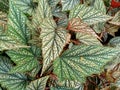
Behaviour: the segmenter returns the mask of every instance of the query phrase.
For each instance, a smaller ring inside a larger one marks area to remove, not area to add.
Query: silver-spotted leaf
[[[99,40],[95,37],[91,35],[83,33],[78,32],[76,35],[76,38],[80,40],[79,41],[83,43],[83,44],[90,45],[100,45],[101,46],[102,45]]]
[[[82,20],[90,25],[95,24],[100,22],[104,22],[111,19],[111,17],[107,15],[105,15],[98,10],[95,9],[95,8],[88,6],[84,5],[80,5],[76,7],[70,11],[69,19],[75,18],[76,17],[80,17]]]
[[[51,9],[48,3],[48,0],[39,0],[37,9],[35,14],[33,14],[34,18],[32,19],[40,22],[42,22],[42,19],[50,17],[51,19],[52,16]]]
[[[103,0],[95,0],[94,5],[93,7],[101,12],[101,13],[106,14],[106,7]]]
[[[29,48],[29,46],[24,45],[17,43],[6,35],[2,33],[0,33],[0,51],[7,50],[15,49],[22,48]]]
[[[10,58],[11,56],[11,60],[16,64],[15,68],[14,66],[10,72],[22,72],[29,71],[33,69],[38,66],[39,63],[38,63],[37,59],[40,55],[40,49],[36,47],[32,47],[29,49],[25,49],[25,48],[17,50],[13,50],[7,51],[7,53],[9,56]]]
[[[76,6],[80,4],[80,0],[61,0],[62,6],[62,11],[67,11],[72,9]]]
[[[44,77],[43,77],[34,81],[33,81],[27,86],[26,90],[45,90],[45,88],[47,81],[49,77],[50,76],[46,76]]]
[[[27,90],[25,89],[27,84],[28,84],[28,78],[23,74],[16,73],[12,74],[7,73],[11,70],[11,69],[13,66],[11,62],[8,58],[4,57],[0,57],[0,83],[2,86],[7,88],[7,90]]]
[[[9,37],[17,43],[24,44],[26,44],[27,43],[29,34],[26,26],[26,21],[27,19],[23,13],[16,7],[15,6],[11,0],[10,3],[10,9],[8,19],[8,28],[7,32],[6,32]]]
[[[65,29],[61,28],[57,28],[57,26],[54,20],[52,19],[46,18],[41,25],[41,29],[42,29],[41,33],[42,43],[42,47],[43,63],[43,71],[48,67],[52,60],[56,59],[56,57],[58,57],[62,51],[64,46],[65,46],[66,42],[67,36]]]
[[[85,45],[81,45],[79,46],[74,46],[70,49],[66,51],[61,55],[63,56],[61,56],[54,61],[54,73],[60,78],[58,79],[62,81],[65,80],[76,80],[81,82],[85,82],[85,78],[90,75],[92,74],[99,73],[100,73],[101,70],[104,65],[109,61],[113,59],[113,55],[114,56],[120,51],[118,50],[113,48],[97,46],[95,45],[91,45],[87,46]]]
[[[33,12],[34,14],[35,9],[34,11],[35,7],[35,4],[34,6],[33,0],[13,0],[13,1],[17,8],[19,8],[22,12],[27,13],[31,15],[32,15]]]

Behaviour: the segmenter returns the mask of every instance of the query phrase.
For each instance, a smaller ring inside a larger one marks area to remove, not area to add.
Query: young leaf
[[[93,30],[85,23],[79,18],[73,18],[69,21],[67,29],[73,31],[82,33],[91,35],[91,36],[99,38]]]
[[[0,57],[0,83],[2,86],[7,88],[7,90],[27,90],[25,89],[27,84],[28,84],[28,80],[26,76],[23,74],[16,73],[12,74],[10,74],[8,73],[13,66],[12,65],[12,64],[8,58],[4,57]]]
[[[31,15],[35,8],[34,4],[32,0],[13,0],[13,1],[16,6],[17,7],[22,11],[25,13],[27,13]]]
[[[79,41],[83,43],[83,44],[90,45],[100,45],[101,46],[102,45],[98,39],[93,36],[88,34],[80,33],[79,32],[76,34],[76,38],[80,40]]]
[[[54,63],[54,73],[57,74],[57,75],[61,81],[66,80],[76,80],[81,82],[85,82],[85,78],[90,75],[92,74],[99,73],[100,73],[101,69],[108,61],[112,60],[113,56],[115,56],[119,51],[119,50],[112,48],[97,46],[91,45],[87,46],[85,45],[81,45],[79,46],[75,46],[63,53],[63,55],[55,60]]]
[[[28,85],[26,90],[45,90],[45,88],[47,81],[49,77],[50,76],[45,76],[47,77],[43,77],[34,81],[33,81]]]
[[[7,51],[6,53],[10,56],[12,60],[17,66],[13,67],[11,71],[9,72],[22,72],[29,71],[35,68],[35,66],[36,68],[38,64],[39,64],[37,60],[37,59],[40,55],[40,49],[36,47],[32,47],[29,49],[23,49],[15,50]]]
[[[41,33],[42,43],[42,47],[43,63],[43,67],[42,71],[43,71],[48,67],[52,60],[56,59],[56,57],[58,57],[62,51],[64,46],[65,46],[66,42],[67,35],[65,29],[61,28],[57,28],[57,26],[54,20],[52,19],[46,18],[48,19],[44,19],[43,23],[41,25],[41,29],[42,29]]]
[[[61,0],[62,6],[62,11],[67,11],[72,9],[76,6],[80,4],[80,0]]]
[[[107,15],[102,14],[99,10],[97,10],[92,7],[84,5],[80,5],[76,7],[70,11],[69,19],[71,19],[77,17],[75,18],[79,17],[85,22],[89,24],[90,25],[95,24],[100,22],[104,22],[111,19],[111,17]]]
[[[29,35],[26,25],[26,21],[27,19],[19,9],[15,7],[15,6],[11,0],[10,3],[10,9],[8,19],[8,28],[7,32],[6,32],[9,37],[17,43],[24,44],[26,44],[28,40]]]

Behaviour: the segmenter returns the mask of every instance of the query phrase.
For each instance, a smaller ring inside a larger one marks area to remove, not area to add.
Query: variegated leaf
[[[76,7],[70,11],[69,19],[76,18],[76,17],[80,17],[82,20],[90,25],[95,24],[100,22],[104,22],[109,20],[112,18],[110,16],[106,15],[105,15],[98,10],[95,9],[95,8],[88,6],[84,5],[80,5]]]
[[[44,77],[43,77],[34,81],[33,81],[27,86],[26,90],[45,90],[45,88],[47,81],[49,77],[50,76],[46,76]]]
[[[79,41],[83,43],[83,44],[90,45],[100,45],[101,46],[102,45],[99,40],[95,37],[91,35],[83,33],[78,32],[76,35],[76,38],[80,40]]]
[[[58,58],[54,61],[54,73],[58,76],[59,80],[63,81],[64,80],[76,80],[81,82],[85,82],[85,78],[90,75],[93,74],[100,73],[100,72],[102,68],[108,61],[112,60],[115,55],[120,52],[119,50],[114,48],[104,47],[93,45],[85,46],[87,45],[82,45],[78,46],[74,46],[70,49],[65,52]]]
[[[12,68],[11,72],[24,72],[29,71],[37,67],[39,63],[38,64],[37,58],[40,57],[40,49],[36,47],[32,46],[34,47],[32,47],[29,49],[23,49],[15,50],[7,51],[7,53],[9,56],[9,58],[10,56],[12,60],[16,65],[16,66]]]
[[[110,23],[114,25],[120,26],[120,11],[118,11],[115,15],[113,19],[108,23]]]
[[[100,11],[101,13],[106,14],[106,7],[103,0],[95,0],[94,4],[94,8]]]
[[[13,0],[13,1],[17,8],[19,8],[22,12],[27,13],[31,15],[32,15],[33,12],[34,14],[35,8],[35,4],[34,6],[33,0]]]
[[[4,57],[0,57],[0,83],[2,86],[7,88],[7,90],[27,90],[25,89],[26,87],[26,86],[28,83],[29,82],[27,77],[23,74],[16,73],[12,74],[7,73],[11,70],[11,69],[13,66],[11,62],[8,58]]]
[[[43,67],[42,71],[43,71],[48,67],[51,62],[52,61],[58,57],[62,51],[64,46],[65,46],[66,42],[67,36],[65,29],[61,28],[57,28],[57,26],[54,20],[49,18],[46,18],[41,25],[41,30],[42,28],[41,35],[42,43],[42,47],[43,63]]]
[[[25,44],[27,43],[29,36],[29,35],[26,25],[26,21],[27,19],[19,9],[15,7],[15,6],[11,0],[10,2],[10,9],[8,19],[8,28],[7,32],[6,32],[8,37],[15,41],[16,43]]]
[[[76,6],[80,4],[80,0],[61,0],[62,6],[62,11],[67,11],[72,9]]]
[[[91,28],[79,18],[73,18],[69,21],[67,29],[72,31],[79,32],[84,34],[88,34],[94,37],[100,38],[96,35],[96,33],[91,29],[93,28]]]

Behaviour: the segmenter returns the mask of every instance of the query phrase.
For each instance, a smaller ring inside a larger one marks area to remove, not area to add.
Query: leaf
[[[109,41],[109,45],[113,47],[118,47],[119,49],[120,43],[120,37],[118,36],[113,38]]]
[[[109,23],[117,26],[120,26],[120,11],[118,11],[115,15],[111,21],[109,21]]]
[[[4,26],[4,31],[6,29],[7,19],[7,14],[3,12],[0,12],[0,26]]]
[[[65,87],[51,87],[51,89],[49,90],[79,90],[77,89]]]
[[[20,44],[15,42],[8,37],[7,35],[0,33],[0,51],[7,50],[15,49],[22,48],[28,48],[30,46],[22,45]]]
[[[27,23],[30,25],[28,25],[30,29],[32,32],[32,40],[30,41],[29,42],[36,45],[41,47],[41,41],[40,36],[41,30],[40,26],[44,18],[52,18],[51,8],[49,6],[47,1],[49,0],[39,0],[38,6],[35,13],[34,12],[32,22]]]
[[[35,6],[32,0],[13,0],[13,1],[17,8],[19,8],[22,12],[27,13],[31,15],[32,15],[32,14],[35,10],[34,11],[35,7]]]
[[[90,45],[100,45],[101,46],[102,45],[99,40],[91,35],[82,33],[77,32],[79,33],[76,34],[76,38],[80,40],[79,41],[83,43],[83,44]]]
[[[9,7],[9,0],[0,0],[0,11],[7,13],[8,13]]]
[[[34,47],[29,48],[31,49],[27,49],[23,48],[25,49],[14,50],[8,51],[6,52],[11,59],[16,65],[15,68],[14,66],[10,72],[13,72],[11,73],[16,72],[24,72],[29,71],[35,68],[35,66],[36,68],[38,64],[39,64],[37,60],[37,59],[40,55],[40,49],[36,47],[32,46]]]
[[[61,0],[62,6],[62,11],[67,11],[72,9],[76,6],[80,4],[80,0]]]
[[[68,50],[63,53],[63,55],[58,58],[54,61],[54,73],[58,76],[59,80],[63,81],[64,80],[76,80],[81,82],[85,82],[85,79],[86,77],[91,75],[92,74],[100,73],[100,72],[102,68],[108,61],[112,60],[113,56],[115,56],[118,52],[119,54],[119,50],[112,48],[104,47],[93,45],[85,46],[87,45],[82,45],[78,46],[75,46]]]
[[[100,22],[104,22],[110,20],[111,18],[112,17],[103,14],[98,10],[97,10],[92,7],[84,5],[80,5],[76,7],[70,11],[69,19],[80,17],[83,21],[90,25],[95,24]]]
[[[11,0],[10,2],[10,9],[8,19],[8,29],[6,33],[7,33],[8,37],[9,37],[17,43],[22,44],[24,44],[24,46],[27,42],[29,37],[29,33],[27,29],[26,24],[27,19],[19,9],[15,7],[15,6]]]
[[[33,17],[34,20],[42,22],[42,19],[50,17],[51,19],[52,16],[51,9],[49,5],[48,4],[48,0],[39,0],[38,6],[36,11],[37,11],[34,15],[34,19]]]
[[[96,34],[86,23],[82,22],[83,21],[79,18],[73,18],[69,21],[67,29],[73,31],[82,33],[91,35],[92,36],[99,38]]]
[[[26,90],[45,90],[45,88],[47,81],[49,77],[50,76],[46,76],[44,77],[43,77],[34,81],[33,81],[28,85]]]
[[[11,62],[8,58],[4,57],[0,57],[0,83],[2,86],[7,88],[7,90],[25,90],[27,83],[28,85],[28,80],[26,76],[23,74],[16,73],[12,74],[10,74],[8,73],[13,66]]]
[[[62,51],[64,46],[65,46],[67,37],[67,33],[66,33],[65,29],[61,28],[57,28],[57,26],[53,19],[52,19],[46,18],[48,19],[44,19],[43,23],[41,25],[41,29],[42,29],[41,33],[42,43],[42,47],[43,63],[43,67],[42,71],[46,71],[45,70],[49,65],[51,62],[52,61],[58,57]]]
[[[94,4],[94,8],[100,11],[101,13],[106,14],[106,7],[103,0],[95,0]]]
[[[110,35],[115,36],[115,32],[117,32],[119,28],[119,26],[116,26],[110,25],[109,28],[106,29],[106,30]]]
[[[84,85],[77,81],[63,80],[65,81],[60,82],[59,80],[57,84],[57,85],[66,87],[67,89],[67,87],[76,89],[80,90],[84,90]]]
[[[52,8],[52,12],[53,16],[61,18],[63,18],[67,17],[66,14],[66,12],[63,12],[61,7],[59,6],[54,7],[56,8]]]
[[[105,23],[98,23],[94,25],[93,28],[96,33],[102,33],[102,30],[104,32],[105,27]]]
[[[48,2],[51,7],[55,7],[60,1],[61,0],[48,0]]]

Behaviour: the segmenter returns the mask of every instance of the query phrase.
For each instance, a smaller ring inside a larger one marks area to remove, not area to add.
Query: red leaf
[[[112,8],[116,8],[120,7],[120,2],[118,2],[114,0],[111,1],[111,6]]]

